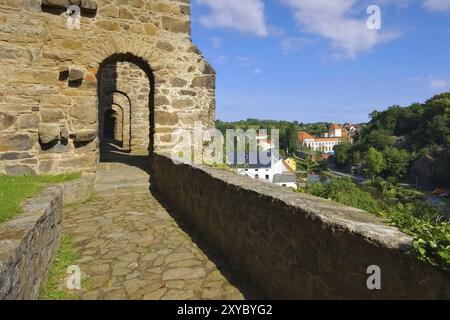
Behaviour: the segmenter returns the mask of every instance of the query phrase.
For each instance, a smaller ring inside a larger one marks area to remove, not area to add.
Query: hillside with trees
[[[319,135],[320,132],[327,131],[331,123],[325,122],[306,124],[296,121],[291,122],[287,121],[263,120],[255,119],[249,119],[233,122],[226,122],[218,120],[216,122],[216,128],[222,132],[225,135],[227,129],[241,129],[245,131],[249,129],[256,129],[254,130],[264,129],[268,130],[269,137],[271,129],[279,129],[279,141],[281,150],[287,153],[294,153],[299,148],[298,141],[298,131],[304,131],[312,135]]]
[[[430,187],[450,187],[450,155],[449,151],[450,143],[450,93],[445,93],[436,96],[422,104],[415,103],[407,107],[393,106],[382,112],[374,111],[371,115],[371,120],[368,125],[363,128],[353,144],[345,143],[335,148],[335,161],[340,167],[349,169],[352,167],[370,178],[381,176],[393,181],[406,180],[412,183]]]

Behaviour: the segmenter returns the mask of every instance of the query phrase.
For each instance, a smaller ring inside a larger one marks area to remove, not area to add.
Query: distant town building
[[[250,177],[254,179],[277,184],[278,185],[297,189],[296,173],[292,166],[286,162],[273,148],[258,152],[242,152],[232,153],[228,155],[228,159],[230,166],[236,168],[237,173],[241,175]]]
[[[312,151],[319,151],[330,154],[334,154],[334,146],[341,144],[345,140],[351,140],[349,135],[348,130],[337,124],[330,125],[329,132],[324,132],[320,134],[320,137],[316,137],[309,134],[305,132],[299,132],[299,136],[298,138],[300,143],[304,148],[308,148]]]
[[[274,143],[269,139],[269,135],[267,134],[262,133],[258,133],[256,137],[256,140],[260,150],[267,150],[275,148]]]
[[[356,124],[346,123],[343,125],[343,129],[345,129],[348,133],[349,137],[353,138],[355,136],[361,131],[362,127],[360,124]]]

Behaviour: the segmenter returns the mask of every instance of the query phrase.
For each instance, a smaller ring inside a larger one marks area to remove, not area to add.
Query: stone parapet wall
[[[60,243],[63,197],[62,186],[54,186],[46,189],[25,203],[23,214],[5,223],[0,226],[0,300],[13,300],[34,299],[38,297],[40,288],[46,278]]]
[[[308,195],[291,192],[282,187],[257,181],[227,172],[184,164],[175,165],[168,156],[157,154],[152,158],[153,182],[156,188],[177,212],[193,223],[203,237],[218,249],[228,261],[268,298],[281,299],[325,299],[329,298],[386,299],[450,299],[450,272],[440,270],[420,261],[412,254],[411,237],[392,227],[387,226],[375,215],[356,209],[343,206],[330,201]],[[381,268],[381,290],[369,290],[367,286],[367,267],[376,265]]]

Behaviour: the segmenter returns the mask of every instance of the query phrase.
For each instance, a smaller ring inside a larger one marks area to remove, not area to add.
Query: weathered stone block
[[[80,69],[72,68],[70,68],[68,80],[69,78],[69,81],[82,81],[84,78],[84,71]]]
[[[174,99],[172,102],[172,106],[174,109],[181,110],[191,107],[193,107],[193,103],[192,99]]]
[[[96,24],[99,28],[109,31],[116,31],[120,30],[120,23],[116,21],[104,20],[100,20],[102,21],[97,21]]]
[[[157,95],[155,98],[155,106],[165,106],[170,105],[170,101],[169,100],[166,96],[162,95]]]
[[[17,117],[11,114],[0,112],[0,131],[3,130],[7,129],[14,125],[17,120]]]
[[[164,16],[162,20],[163,28],[168,31],[178,33],[185,33],[189,34],[190,32],[190,24],[189,20],[180,19]]]
[[[99,13],[101,16],[108,17],[116,18],[119,17],[119,8],[112,5],[110,5],[102,7],[99,9]]]
[[[22,50],[18,49],[8,48],[2,48],[4,47],[0,48],[0,59],[17,59],[21,57],[22,57],[23,53]]]
[[[74,118],[79,120],[81,122],[87,124],[92,124],[96,122],[97,120],[97,116],[98,112],[96,108],[94,107],[88,107],[76,106],[69,109],[69,115]]]
[[[47,7],[57,8],[60,9],[64,9],[70,6],[70,0],[42,0],[42,6]]]
[[[144,29],[147,35],[148,35],[152,36],[156,34],[158,30],[158,28],[155,24],[151,23],[145,23],[144,25]]]
[[[23,134],[11,134],[13,135],[1,136],[0,137],[0,152],[17,151],[26,151],[32,149],[35,143],[34,139],[31,136]]]
[[[58,122],[61,120],[65,119],[65,114],[63,110],[55,108],[41,108],[40,113],[41,117],[41,121],[45,123],[51,123]]]
[[[199,70],[204,74],[210,75],[212,74],[216,74],[215,70],[214,69],[206,60],[202,60],[199,65]]]
[[[14,165],[10,166],[7,166],[5,169],[7,175],[16,176],[23,176],[36,175],[36,172],[30,167],[26,165]]]
[[[177,124],[179,119],[177,114],[169,112],[158,110],[156,111],[155,112],[155,122],[161,125],[166,125],[168,126],[175,125]]]
[[[96,1],[90,0],[81,0],[81,4],[80,6],[83,11],[89,12],[93,13],[97,11],[98,7]]]
[[[20,129],[34,129],[38,128],[38,125],[40,121],[40,118],[38,114],[31,114],[29,115],[23,115],[19,116],[18,124]]]
[[[193,79],[192,83],[192,87],[195,88],[199,88],[197,87],[208,89],[215,89],[215,75],[201,75],[203,76],[198,76]]]
[[[59,125],[57,124],[53,124],[41,123],[40,122],[38,131],[39,137],[39,139],[42,144],[49,144],[53,142],[57,142],[60,138],[61,129]]]
[[[97,136],[97,134],[96,130],[82,130],[78,131],[70,133],[70,138],[76,143],[84,143],[93,141]]]
[[[13,160],[28,159],[33,157],[33,155],[29,153],[21,152],[10,152],[8,153],[0,154],[0,160]]]
[[[176,87],[185,87],[187,85],[187,81],[183,79],[176,77],[178,78],[172,78],[170,81],[171,86]]]
[[[123,19],[127,19],[131,20],[135,19],[134,14],[133,16],[132,12],[124,8],[120,8],[119,11],[119,18]]]
[[[175,47],[170,43],[165,41],[159,41],[156,47],[161,50],[163,51],[170,52],[175,51]]]

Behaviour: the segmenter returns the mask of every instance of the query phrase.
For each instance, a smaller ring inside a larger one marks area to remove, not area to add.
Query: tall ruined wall
[[[117,90],[124,87],[131,103],[131,122],[132,131],[131,144],[140,149],[146,145],[159,151],[171,149],[171,133],[177,128],[191,128],[195,120],[201,120],[206,125],[213,125],[215,105],[215,78],[214,71],[191,42],[190,33],[190,8],[188,0],[0,0],[0,173],[16,174],[57,173],[76,171],[94,172],[98,160],[99,107],[105,87],[99,85],[100,69],[112,64],[118,65]],[[70,3],[81,4],[81,30],[68,29],[66,9]],[[143,92],[132,86],[137,78],[143,84]],[[129,74],[120,71],[124,64],[128,64]]]

